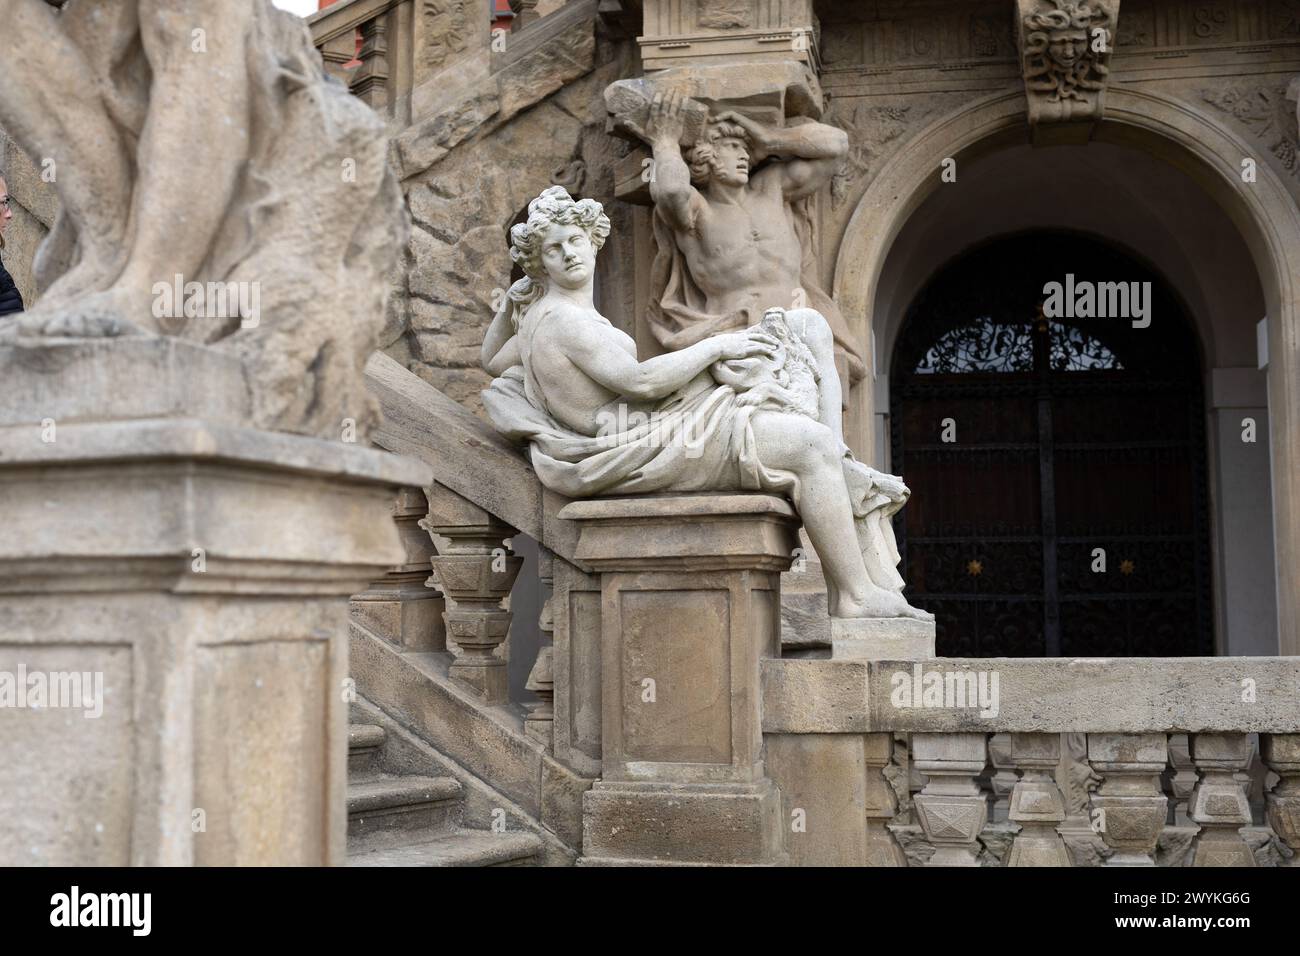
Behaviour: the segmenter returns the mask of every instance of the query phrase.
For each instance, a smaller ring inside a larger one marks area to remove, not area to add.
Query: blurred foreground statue
[[[0,0],[0,122],[56,185],[62,209],[34,264],[42,295],[28,314],[0,326],[0,342],[141,335],[173,335],[233,351],[245,361],[256,427],[337,435],[341,419],[352,418],[362,436],[374,413],[361,373],[384,322],[388,271],[406,237],[400,191],[387,165],[383,123],[343,87],[327,78],[303,20],[259,0]]]

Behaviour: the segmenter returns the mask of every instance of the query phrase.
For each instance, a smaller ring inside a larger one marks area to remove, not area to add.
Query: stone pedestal
[[[861,619],[847,619],[831,618],[832,659],[900,660],[923,660],[935,658],[936,629],[934,622],[903,618]]]
[[[404,558],[392,510],[399,488],[429,482],[424,466],[352,444],[245,429],[248,392],[238,363],[182,341],[143,339],[0,348],[0,372],[7,394],[0,416],[0,699],[0,804],[23,812],[0,815],[0,865],[317,865],[342,863],[345,847],[348,598]],[[7,700],[19,674],[30,694]]]
[[[577,557],[601,573],[602,779],[584,797],[584,862],[590,864],[771,864],[785,862],[780,800],[763,767],[760,712],[759,661],[779,654],[779,576],[791,563],[799,521],[784,499],[762,495],[712,496],[586,500],[565,506],[559,517],[581,522]]]

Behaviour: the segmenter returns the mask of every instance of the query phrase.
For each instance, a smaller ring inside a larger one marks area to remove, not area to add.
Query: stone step
[[[350,778],[348,786],[348,847],[360,849],[385,845],[390,841],[411,840],[413,831],[428,830],[446,832],[459,826],[462,788],[458,780],[448,777],[400,776],[375,775]]]
[[[543,846],[541,839],[530,833],[520,832],[494,833],[490,831],[460,829],[443,833],[425,842],[366,849],[348,853],[348,865],[374,867],[394,866],[399,867],[527,866],[539,864]]]
[[[381,748],[386,739],[386,732],[383,727],[371,724],[350,724],[348,735],[348,774],[353,775],[364,773],[374,768]]]

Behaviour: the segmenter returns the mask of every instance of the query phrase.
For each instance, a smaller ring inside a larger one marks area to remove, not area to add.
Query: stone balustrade
[[[763,725],[767,749],[787,758],[770,764],[777,787],[799,793],[807,808],[806,828],[786,836],[794,864],[890,865],[889,857],[864,850],[847,860],[842,848],[859,844],[875,817],[815,812],[832,804],[825,792],[881,787],[892,769],[843,759],[844,741],[906,735],[913,768],[925,778],[911,814],[899,814],[885,826],[908,865],[1107,866],[1294,866],[1300,864],[1300,732],[1300,704],[1293,691],[1300,673],[1296,658],[1062,659],[940,659],[924,661],[767,660],[763,672]],[[1087,741],[1083,753],[1068,753],[1062,742],[1076,735]],[[995,810],[1011,785],[1005,820]],[[1248,791],[1258,782],[1264,790],[1253,806]],[[1084,817],[1071,820],[1072,804],[1081,801]]]

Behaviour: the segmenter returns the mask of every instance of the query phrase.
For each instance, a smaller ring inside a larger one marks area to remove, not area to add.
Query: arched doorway
[[[834,295],[871,347],[879,387],[862,391],[855,448],[875,464],[890,468],[887,378],[897,328],[918,284],[907,288],[906,263],[923,262],[922,281],[932,273],[935,252],[963,233],[962,249],[978,237],[1064,224],[1121,241],[1157,265],[1187,299],[1206,349],[1211,418],[1215,587],[1216,652],[1230,654],[1300,653],[1300,591],[1294,587],[1300,556],[1300,326],[1300,210],[1279,173],[1268,163],[1260,163],[1255,183],[1241,180],[1241,158],[1252,155],[1249,141],[1195,103],[1168,93],[1119,85],[1107,91],[1106,114],[1088,145],[1035,150],[1036,161],[997,178],[1006,185],[1000,206],[982,205],[962,230],[947,222],[910,245],[904,241],[932,203],[966,203],[979,164],[1027,150],[1023,91],[1000,91],[957,107],[926,124],[881,165],[854,206],[835,251]],[[1080,174],[1058,174],[1046,189],[1028,187],[1021,174],[1034,168],[1051,170],[1073,154],[1087,159],[1079,173],[1107,171],[1110,181],[1080,184]],[[1126,171],[1128,156],[1161,165],[1161,177],[1146,176],[1139,189]],[[1267,426],[1267,444],[1246,445],[1236,432],[1245,416]],[[1241,480],[1242,456],[1228,453],[1232,447],[1262,451],[1247,480]],[[1256,377],[1249,393],[1219,387],[1236,377]],[[1257,326],[1267,334],[1267,359],[1256,365]],[[1160,240],[1141,226],[1183,223]],[[946,182],[940,171],[956,161],[959,186]],[[1097,147],[1126,154],[1095,161]],[[1148,196],[1173,214],[1152,215]],[[1036,222],[1023,213],[1036,208],[1045,212]],[[1220,239],[1238,247],[1228,257]],[[1179,211],[1198,210],[1190,224]],[[1252,513],[1248,522],[1238,520],[1240,508]],[[1112,211],[1098,222],[1097,207]],[[1185,254],[1197,245],[1206,255]]]
[[[891,368],[891,460],[915,493],[897,528],[909,598],[938,617],[938,652],[943,656],[1169,656],[1213,653],[1202,361],[1193,326],[1161,277],[1112,246],[1077,234],[1039,231],[989,242],[942,267],[914,299],[895,347]],[[1117,290],[1104,307],[1124,306],[1124,316],[1048,318],[1042,311],[1047,283],[1069,283],[1082,293],[1089,283],[1123,283],[1138,296],[1122,304]]]

